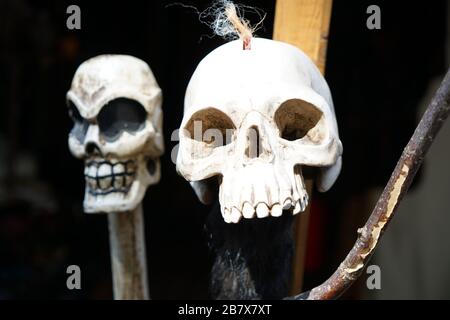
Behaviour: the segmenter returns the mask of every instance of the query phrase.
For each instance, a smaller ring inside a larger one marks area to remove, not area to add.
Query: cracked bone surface
[[[331,94],[326,81],[314,64],[302,51],[286,43],[259,38],[253,38],[251,50],[242,50],[242,42],[238,40],[227,43],[214,50],[201,61],[191,79],[185,95],[184,114],[180,129],[180,141],[177,158],[177,171],[190,182],[200,200],[204,203],[210,202],[211,185],[210,178],[217,175],[219,186],[219,200],[224,221],[235,224],[242,219],[273,217],[280,217],[285,210],[295,214],[304,211],[308,204],[308,197],[301,169],[308,167],[317,167],[315,181],[319,191],[327,191],[334,183],[340,171],[342,151]]]
[[[160,178],[160,165],[159,158],[164,150],[162,128],[162,94],[151,70],[145,62],[132,56],[122,55],[101,55],[86,61],[80,65],[74,76],[71,87],[67,94],[67,101],[70,115],[75,124],[69,135],[68,145],[73,155],[85,161],[85,178],[86,182],[84,204],[84,212],[120,212],[134,210],[141,202],[148,186],[157,183]]]

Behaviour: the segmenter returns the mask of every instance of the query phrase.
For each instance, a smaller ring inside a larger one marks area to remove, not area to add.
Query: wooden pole
[[[306,179],[305,181],[306,189],[308,193],[310,201],[307,207],[304,212],[299,214],[295,219],[294,224],[294,241],[295,245],[294,252],[292,267],[291,290],[290,288],[291,295],[297,294],[302,291],[306,249],[307,237],[312,196],[313,180],[311,179]]]
[[[142,204],[139,204],[135,210],[127,212],[111,213],[108,214],[110,242],[111,261],[113,278],[113,285],[114,299],[119,300],[150,300],[147,278],[146,252],[145,248],[144,227]]]
[[[296,46],[306,53],[314,62],[318,67],[320,71],[324,74],[325,69],[329,27],[332,5],[332,0],[277,0],[276,5],[274,29],[273,39],[289,43]]]
[[[323,74],[325,70],[326,55],[329,25],[331,16],[332,0],[277,0],[276,4],[274,30],[273,39],[289,43],[299,48],[311,58]],[[297,294],[302,290],[305,254],[310,205],[307,208],[297,219],[294,236],[295,248],[293,263],[292,283],[291,294]],[[313,180],[307,180],[306,183],[308,194],[312,200],[312,190]]]

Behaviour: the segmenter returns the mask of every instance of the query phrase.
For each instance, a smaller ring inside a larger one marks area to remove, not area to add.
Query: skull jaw
[[[106,213],[130,211],[134,210],[142,201],[147,187],[138,182],[136,179],[132,184],[128,192],[113,192],[102,195],[95,195],[90,193],[87,186],[85,193],[85,196],[83,204],[85,213]]]
[[[104,194],[92,194],[88,185],[86,185],[83,205],[85,213],[107,213],[131,211],[135,209],[142,201],[145,195],[148,186],[158,183],[160,179],[160,163],[159,159],[153,159],[155,165],[154,172],[150,175],[146,167],[146,163],[143,158],[138,160],[137,170],[136,175],[128,190],[125,192],[123,191],[111,192]]]
[[[249,219],[256,218],[279,217],[288,212],[294,215],[305,211],[309,201],[309,197],[303,179],[301,166],[297,165],[290,169],[280,166],[273,166],[273,164],[257,162],[249,166],[240,169],[234,168],[223,175],[219,189],[219,200],[223,218],[226,223],[238,223],[242,218]],[[236,186],[242,186],[237,189]]]

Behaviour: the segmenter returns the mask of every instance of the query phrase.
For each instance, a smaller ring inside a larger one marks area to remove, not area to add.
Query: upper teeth
[[[289,205],[289,208],[287,205],[283,206],[279,203],[275,203],[270,207],[265,203],[259,202],[255,208],[249,202],[245,202],[241,210],[235,207],[222,209],[222,214],[225,222],[230,223],[236,223],[240,221],[242,217],[249,219],[255,217],[255,213],[258,218],[262,218],[270,216],[276,217],[280,217],[284,210],[292,210],[292,214],[296,215],[297,214],[304,211],[308,205],[308,197],[307,193],[303,198],[294,201],[295,205]],[[283,203],[292,203],[291,199],[286,199]]]
[[[90,192],[96,194],[115,192],[127,192],[134,179],[135,171],[135,165],[133,161],[121,162],[111,162],[103,160],[99,161],[87,161],[85,169],[85,179]]]
[[[262,218],[270,216],[275,217],[279,217],[283,214],[283,210],[288,210],[295,215],[306,210],[309,201],[308,196],[303,179],[300,167],[295,167],[293,174],[287,175],[272,170],[268,170],[264,165],[260,165],[253,168],[246,168],[242,171],[228,177],[225,174],[219,189],[219,200],[223,217],[226,223],[238,223],[243,218],[250,219],[255,217]],[[242,185],[240,189],[233,188],[233,183],[239,182]]]
[[[125,172],[125,168],[123,164],[122,163],[118,163],[113,166],[113,171],[116,175],[117,174]]]

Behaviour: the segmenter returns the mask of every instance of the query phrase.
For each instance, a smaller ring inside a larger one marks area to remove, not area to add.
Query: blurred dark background
[[[184,91],[191,75],[199,61],[209,52],[225,42],[220,37],[209,37],[213,32],[200,22],[194,10],[178,5],[166,6],[176,1],[132,1],[115,3],[108,1],[52,1],[0,0],[0,299],[32,298],[107,299],[112,298],[107,223],[106,215],[84,215],[82,208],[84,189],[83,163],[69,154],[67,138],[72,125],[65,104],[65,96],[76,68],[86,59],[104,53],[130,54],[144,60],[150,65],[163,92],[164,128],[166,152],[162,159],[162,178],[160,183],[148,189],[144,203],[148,262],[151,296],[156,299],[189,298],[208,298],[208,283],[211,261],[203,228],[204,219],[210,208],[200,204],[187,182],[177,174],[169,154],[175,144],[169,139],[182,120]],[[430,1],[423,5],[405,1],[353,2],[334,0],[331,20],[327,61],[326,78],[332,90],[344,152],[343,170],[335,186],[326,194],[314,194],[306,264],[305,285],[307,289],[320,283],[333,271],[354,242],[357,228],[363,224],[371,209],[371,191],[384,186],[403,148],[415,128],[421,102],[431,81],[444,73],[448,64],[446,52],[448,9],[446,1]],[[273,1],[239,1],[263,9],[268,15],[256,36],[272,38],[275,5]],[[82,290],[67,290],[66,285],[66,267],[72,264],[80,265],[82,273]],[[81,7],[81,30],[68,30],[66,8],[73,3]],[[372,3],[381,7],[381,30],[368,30],[366,9]],[[362,281],[345,296],[349,298],[365,297]],[[211,2],[182,0],[183,4],[195,6],[203,11]],[[422,169],[412,187],[417,189],[427,172]],[[443,241],[444,254],[450,256],[447,242]],[[437,297],[450,297],[448,290]],[[420,258],[406,262],[413,266]],[[258,17],[248,16],[254,24]],[[450,159],[448,149],[443,155]]]

